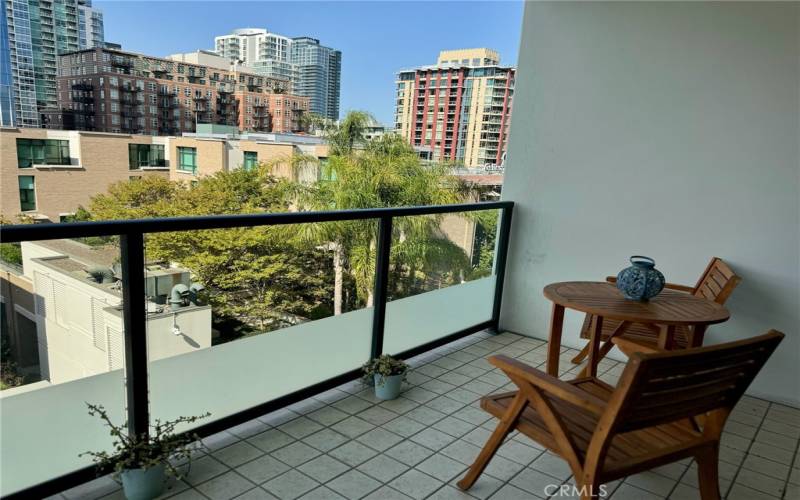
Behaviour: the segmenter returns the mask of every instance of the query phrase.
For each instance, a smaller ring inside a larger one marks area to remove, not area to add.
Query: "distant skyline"
[[[104,12],[105,41],[120,43],[124,50],[156,56],[213,48],[214,37],[242,27],[264,28],[285,36],[309,36],[319,39],[321,44],[342,50],[341,115],[352,109],[368,111],[380,122],[389,125],[393,123],[395,79],[398,70],[422,65],[435,64],[439,50],[463,48],[488,47],[499,51],[502,64],[516,65],[521,28],[523,1],[457,2],[356,2],[334,1],[325,2],[227,1],[133,1],[95,0],[92,4]]]

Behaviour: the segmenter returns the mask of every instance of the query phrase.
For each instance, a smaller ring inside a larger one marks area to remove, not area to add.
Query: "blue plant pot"
[[[124,495],[127,500],[151,500],[162,494],[165,488],[166,480],[165,465],[161,464],[156,466],[145,469],[132,469],[126,470],[121,473]]]
[[[375,374],[374,378],[375,394],[378,399],[385,400],[392,400],[397,398],[401,393],[403,378],[403,374],[393,375],[385,377],[379,374]]]
[[[661,272],[655,269],[655,261],[649,257],[641,256],[632,256],[630,259],[632,266],[622,270],[617,276],[616,286],[622,293],[625,298],[630,300],[645,301],[656,296],[664,289],[665,279]]]

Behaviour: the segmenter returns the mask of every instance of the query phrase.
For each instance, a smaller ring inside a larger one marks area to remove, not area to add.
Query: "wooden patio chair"
[[[748,386],[784,337],[783,333],[773,330],[761,336],[709,347],[652,353],[633,353],[615,388],[597,379],[588,377],[565,382],[504,355],[491,356],[488,361],[503,371],[518,387],[517,391],[489,395],[481,399],[482,408],[498,418],[500,422],[464,478],[457,483],[460,489],[467,490],[473,485],[510,432],[517,430],[564,459],[572,471],[577,488],[584,499],[599,497],[601,484],[690,457],[697,461],[702,500],[719,499],[718,474],[718,453],[721,433],[727,417]],[[694,420],[704,415],[702,429]]]
[[[656,326],[625,322],[604,318],[601,336],[602,343],[599,353],[598,361],[606,356],[616,344],[627,356],[634,352],[655,352],[659,350],[658,343],[660,329]],[[702,275],[694,287],[670,283],[665,283],[665,288],[681,291],[711,300],[719,304],[724,304],[741,281],[740,277],[719,257],[713,257]],[[680,326],[676,330],[674,349],[701,346],[703,341],[700,335],[694,337],[690,329]],[[580,334],[580,338],[589,339],[593,330],[595,317],[587,313]],[[573,364],[579,364],[589,355],[589,343],[571,360]],[[616,283],[616,277],[605,278],[609,283]]]

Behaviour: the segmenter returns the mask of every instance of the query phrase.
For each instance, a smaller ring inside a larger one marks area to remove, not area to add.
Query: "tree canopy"
[[[317,182],[278,178],[273,175],[275,164],[261,164],[258,169],[237,169],[200,178],[192,185],[153,176],[112,184],[107,193],[95,196],[81,218],[112,219],[275,212],[295,210],[335,210],[457,203],[465,198],[463,187],[449,172],[449,166],[423,163],[410,145],[400,136],[389,134],[367,141],[364,134],[371,118],[364,112],[350,112],[340,123],[320,122],[331,153],[325,162],[299,154],[276,162],[299,169],[318,168]],[[378,220],[366,220],[308,224],[146,234],[146,259],[174,263],[191,270],[194,279],[204,284],[216,318],[229,318],[255,332],[272,330],[307,319],[315,319],[372,304],[376,255]],[[400,298],[457,282],[476,275],[464,250],[449,239],[442,229],[443,215],[400,217],[393,219],[389,292],[390,298]],[[485,249],[481,247],[481,266],[492,255],[484,256]]]

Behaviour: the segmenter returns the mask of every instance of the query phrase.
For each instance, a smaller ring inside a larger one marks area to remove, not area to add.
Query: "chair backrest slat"
[[[695,286],[694,295],[711,300],[720,304],[724,304],[734,289],[741,280],[725,262],[718,257],[714,257]]]
[[[733,407],[783,338],[783,334],[774,330],[764,335],[735,342],[703,348],[647,354],[637,353],[633,355],[621,378],[620,389],[625,392],[618,406],[617,432],[624,432],[689,418],[712,410]]]

